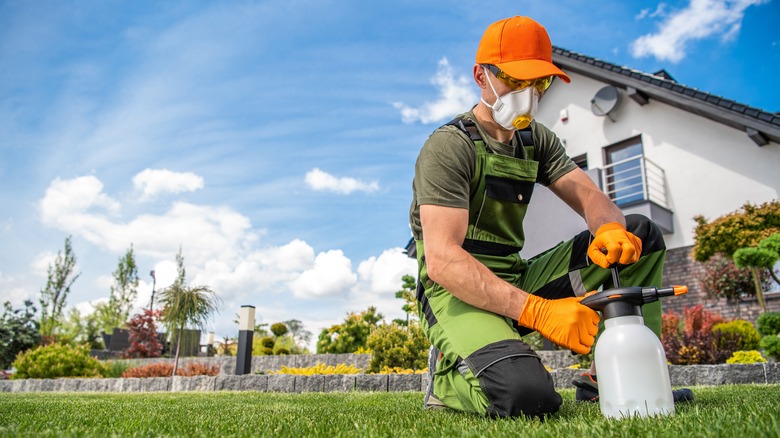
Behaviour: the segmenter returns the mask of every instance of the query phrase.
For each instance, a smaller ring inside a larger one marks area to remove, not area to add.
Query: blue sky
[[[256,305],[258,323],[298,319],[316,336],[322,328],[342,320],[347,313],[376,305],[389,319],[402,316],[401,302],[393,297],[403,273],[413,274],[416,265],[401,252],[410,235],[408,217],[414,161],[421,145],[435,127],[477,102],[476,90],[470,75],[478,40],[488,23],[513,15],[529,15],[544,25],[556,46],[651,73],[664,67],[680,83],[769,111],[780,111],[780,92],[775,84],[780,68],[780,7],[777,0],[583,1],[301,1],[280,2],[114,1],[0,1],[0,300],[19,305],[26,298],[37,299],[46,279],[46,269],[71,234],[80,273],[67,303],[88,312],[91,304],[107,299],[117,262],[132,243],[142,277],[138,306],[148,302],[152,286],[149,271],[157,271],[157,290],[173,281],[175,255],[181,245],[190,283],[210,285],[224,300],[222,311],[209,326],[218,336],[237,335],[233,317],[242,304]]]

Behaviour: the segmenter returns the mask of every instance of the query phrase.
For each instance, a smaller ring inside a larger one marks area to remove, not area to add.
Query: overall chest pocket
[[[521,204],[529,204],[535,183],[536,182],[519,180],[491,175],[486,175],[485,179],[486,189],[485,195],[489,198],[512,203]]]
[[[538,162],[511,157],[492,155],[486,156],[483,180],[483,189],[480,194],[482,199],[474,206],[478,209],[471,235],[473,239],[484,240],[521,247],[524,241],[524,236],[522,223],[535,186],[538,167]]]

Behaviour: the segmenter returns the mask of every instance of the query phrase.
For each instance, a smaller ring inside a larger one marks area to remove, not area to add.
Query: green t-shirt
[[[469,209],[470,183],[475,172],[476,160],[476,152],[475,145],[463,131],[454,126],[443,126],[432,133],[424,144],[416,162],[413,184],[413,198],[410,210],[410,222],[414,238],[419,240],[423,237],[419,214],[419,206],[427,204]],[[539,162],[539,171],[536,182],[547,186],[578,166],[568,157],[560,140],[550,129],[532,120],[533,139],[535,147],[534,159]],[[494,139],[482,130],[471,111],[459,116],[474,121],[484,141],[487,148],[498,154],[513,156],[520,142],[517,135],[513,136],[511,144],[502,143]]]

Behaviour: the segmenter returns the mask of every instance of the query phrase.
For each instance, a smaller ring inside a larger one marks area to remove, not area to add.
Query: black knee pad
[[[483,370],[478,377],[482,389],[490,403],[487,412],[488,416],[503,417],[525,416],[542,418],[547,415],[557,412],[562,402],[562,397],[554,390],[554,383],[551,376],[544,367],[539,358],[535,356],[511,356],[495,362]]]
[[[656,224],[646,217],[639,214],[631,214],[626,216],[626,226],[627,230],[635,235],[642,240],[642,256],[661,250],[666,249],[662,233]]]

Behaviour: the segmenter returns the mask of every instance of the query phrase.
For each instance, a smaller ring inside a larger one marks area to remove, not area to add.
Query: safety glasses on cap
[[[507,74],[494,65],[484,64],[485,67],[489,70],[500,80],[509,87],[515,90],[522,90],[531,86],[534,86],[540,93],[543,92],[550,87],[555,77],[554,75],[530,80],[523,80],[512,77]]]

